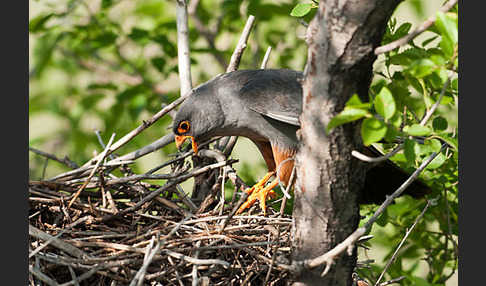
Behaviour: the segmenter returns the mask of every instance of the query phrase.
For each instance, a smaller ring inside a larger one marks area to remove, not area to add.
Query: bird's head
[[[173,122],[173,132],[175,135],[175,142],[178,149],[187,139],[191,139],[193,151],[197,154],[198,148],[198,143],[207,140],[216,135],[215,133],[224,121],[224,115],[221,109],[220,103],[211,84],[205,84],[197,88],[196,88],[180,107]]]

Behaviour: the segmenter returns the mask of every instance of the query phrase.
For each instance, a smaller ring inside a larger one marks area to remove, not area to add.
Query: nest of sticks
[[[128,164],[141,155],[143,150],[109,160],[110,141],[103,153],[89,164],[79,168],[67,158],[59,159],[53,155],[31,148],[33,152],[69,165],[75,169],[49,179],[29,182],[29,278],[32,285],[289,285],[292,281],[288,266],[290,259],[290,235],[292,218],[269,207],[265,216],[256,205],[243,215],[235,215],[236,211],[248,195],[240,190],[247,188],[231,166],[237,160],[228,160],[219,150],[203,149],[197,155],[206,157],[208,164],[189,168],[185,159],[194,153],[191,149],[180,154],[175,158],[143,174],[133,174]],[[206,197],[198,202],[185,195],[178,184],[190,178],[199,176],[206,178],[216,175],[216,183]],[[221,184],[229,178],[235,186],[233,200],[222,203],[221,194]],[[156,170],[168,165],[172,167],[169,174],[155,174]],[[154,150],[166,145],[173,138],[169,135],[162,139]],[[167,179],[162,185],[155,184],[150,179]],[[113,176],[113,170],[122,171],[123,176]]]

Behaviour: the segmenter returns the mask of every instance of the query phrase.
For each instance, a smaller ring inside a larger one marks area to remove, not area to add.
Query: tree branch
[[[385,45],[376,48],[374,52],[376,56],[377,55],[385,53],[393,50],[401,46],[406,44],[425,31],[435,23],[436,18],[435,14],[431,16],[423,23],[416,29],[405,36],[399,39]],[[450,0],[443,6],[438,10],[442,12],[446,12],[453,8],[455,4],[457,4],[458,0]]]
[[[180,90],[181,96],[189,92],[192,88],[190,57],[189,41],[188,36],[189,35],[187,9],[186,0],[176,0],[177,35],[178,59],[178,65],[180,84]]]

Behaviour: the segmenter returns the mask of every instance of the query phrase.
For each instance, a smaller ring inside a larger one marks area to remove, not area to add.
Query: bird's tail
[[[391,161],[388,160],[378,164],[367,171],[364,186],[361,193],[360,199],[360,203],[365,204],[371,203],[380,204],[385,200],[387,195],[391,195],[396,190],[410,177],[410,175]],[[421,198],[431,191],[431,188],[417,178],[412,184],[407,187],[403,194],[409,195],[415,198]]]

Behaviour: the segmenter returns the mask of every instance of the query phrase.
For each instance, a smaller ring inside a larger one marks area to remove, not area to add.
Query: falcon
[[[299,117],[302,111],[302,90],[301,81],[304,77],[302,72],[285,69],[262,69],[258,70],[240,70],[219,75],[194,89],[191,94],[180,107],[174,119],[173,128],[177,149],[189,138],[193,149],[196,155],[199,143],[217,136],[242,136],[251,140],[258,148],[268,168],[267,174],[253,186],[245,191],[249,194],[247,201],[238,209],[237,213],[241,213],[259,199],[261,209],[266,212],[265,202],[268,196],[274,196],[272,189],[278,185],[279,181],[288,186],[294,163],[294,157],[298,148],[298,140],[295,132],[300,128]],[[360,199],[360,203],[379,203],[384,200],[386,194],[390,194],[409,176],[389,160],[381,164],[373,166],[367,171],[364,185],[362,189]],[[427,191],[427,187],[419,181],[415,181],[406,191],[414,197],[422,196]],[[366,151],[376,154],[372,147],[365,147]]]

